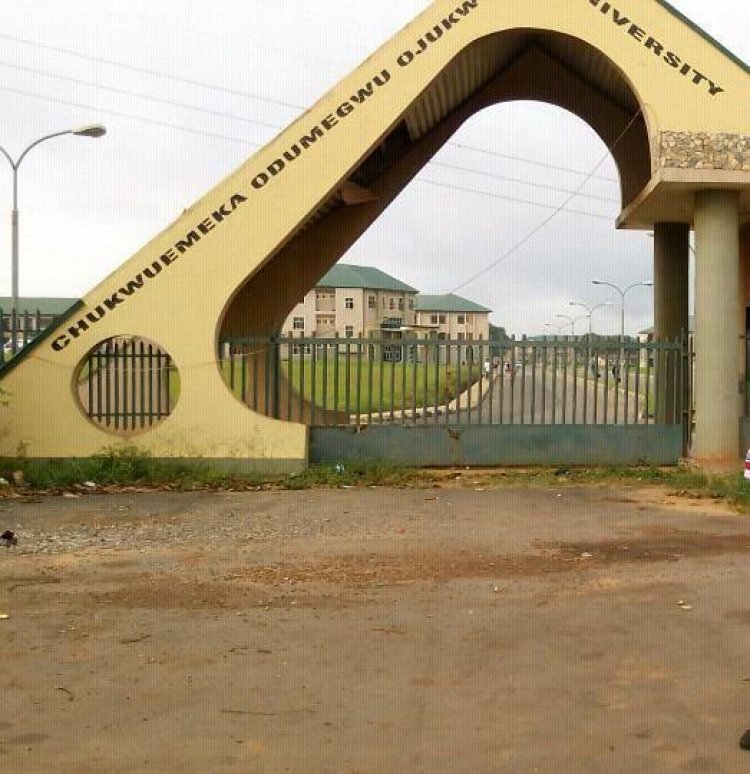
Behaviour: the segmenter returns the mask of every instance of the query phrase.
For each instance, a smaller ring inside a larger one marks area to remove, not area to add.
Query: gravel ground
[[[0,500],[0,529],[14,529],[20,544],[0,552],[0,637],[6,673],[0,719],[0,770],[32,772],[226,771],[231,772],[633,772],[654,771],[733,772],[750,769],[750,759],[737,743],[750,722],[750,522],[713,501],[684,498],[655,487],[572,486],[484,489],[470,481],[465,488],[206,493],[139,492],[75,497],[30,497]]]

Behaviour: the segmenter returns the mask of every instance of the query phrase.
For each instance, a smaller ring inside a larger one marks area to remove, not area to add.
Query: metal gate
[[[692,354],[683,342],[639,342],[597,338],[511,339],[500,342],[413,338],[399,335],[387,338],[339,338],[279,337],[223,341],[220,350],[221,370],[230,389],[252,409],[281,420],[306,423],[310,428],[310,461],[383,460],[419,466],[575,464],[672,464],[687,453],[693,423],[691,397]]]

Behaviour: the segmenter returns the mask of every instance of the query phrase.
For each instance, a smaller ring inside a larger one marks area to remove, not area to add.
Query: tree
[[[489,324],[489,337],[490,341],[495,341],[505,343],[511,342],[504,327],[491,324]]]

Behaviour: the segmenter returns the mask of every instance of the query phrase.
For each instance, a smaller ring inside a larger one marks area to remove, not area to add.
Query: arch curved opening
[[[555,105],[579,117],[593,129],[611,153],[619,171],[621,205],[626,205],[641,192],[651,178],[652,162],[647,111],[627,77],[604,53],[582,40],[558,32],[536,29],[519,29],[490,34],[469,45],[440,72],[373,149],[363,155],[358,165],[298,228],[236,292],[228,302],[217,330],[217,342],[249,336],[266,336],[278,331],[292,309],[370,226],[468,119],[487,107],[505,102],[534,101]]]

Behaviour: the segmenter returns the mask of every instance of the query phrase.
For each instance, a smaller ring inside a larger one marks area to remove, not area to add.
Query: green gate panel
[[[350,460],[380,460],[408,466],[501,465],[631,465],[640,463],[668,465],[677,463],[683,454],[683,437],[681,426],[492,426],[367,426],[359,428],[316,427],[310,430],[310,461],[314,463],[339,462]]]

